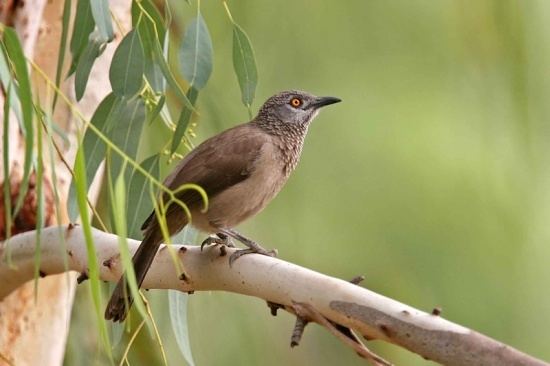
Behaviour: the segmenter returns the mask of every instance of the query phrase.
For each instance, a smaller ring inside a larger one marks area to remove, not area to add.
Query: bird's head
[[[303,91],[291,90],[281,92],[269,98],[260,109],[258,116],[271,121],[279,121],[284,123],[300,125],[307,125],[316,117],[320,108],[332,104],[340,102],[340,98],[330,97],[318,97]]]

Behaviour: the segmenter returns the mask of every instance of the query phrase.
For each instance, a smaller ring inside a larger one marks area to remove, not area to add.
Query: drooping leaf
[[[249,38],[242,28],[238,24],[233,24],[233,65],[240,86],[242,97],[242,101],[245,106],[250,107],[254,99],[256,86],[258,80],[256,64],[253,49]]]
[[[90,39],[78,61],[78,65],[76,66],[75,79],[75,95],[77,100],[79,100],[83,97],[88,80],[93,64],[102,51],[103,42],[98,38],[97,34],[91,33]]]
[[[108,337],[107,327],[103,318],[103,314],[99,276],[99,269],[93,239],[91,226],[88,213],[87,198],[87,187],[85,167],[86,165],[83,151],[79,149],[76,156],[74,170],[75,175],[76,195],[79,209],[82,220],[82,225],[86,246],[88,270],[88,275],[94,308],[100,331],[100,336],[104,345],[105,350],[112,361],[112,355]]]
[[[35,228],[36,228],[34,271],[34,291],[35,301],[37,300],[38,292],[38,280],[40,277],[41,249],[41,235],[44,224],[44,211],[43,182],[44,171],[43,160],[43,153],[42,130],[41,124],[39,124],[37,130],[37,150],[36,173],[36,197],[37,201],[36,216],[36,223]],[[37,118],[42,119],[43,115],[39,112],[37,114]],[[38,100],[37,104],[40,105],[40,101]]]
[[[87,162],[85,169],[86,183],[85,190],[87,191],[99,167],[105,156],[106,147],[105,144],[92,129],[88,128],[85,133],[80,149],[85,157]],[[112,120],[115,109],[116,102],[118,98],[112,93],[104,98],[95,111],[90,123],[103,133],[106,134],[107,132],[109,121]],[[71,221],[75,221],[78,214],[78,210],[76,198],[76,187],[73,179],[69,190],[68,205],[69,217]]]
[[[188,303],[189,295],[175,290],[168,290],[169,308],[171,322],[177,344],[183,357],[189,366],[195,366],[191,349],[187,317],[188,311]]]
[[[106,42],[110,42],[114,37],[114,33],[112,25],[111,16],[109,8],[108,0],[94,0],[90,2],[93,17],[98,29],[102,39]]]
[[[136,1],[132,3],[132,24],[134,28],[138,25],[138,28],[143,24],[150,32],[152,36],[156,37],[159,42],[163,42],[165,34],[167,30],[166,25],[158,9],[154,3],[150,0],[141,0],[139,6]],[[146,15],[141,13],[143,13],[142,8],[146,13]],[[139,25],[138,22],[141,15],[141,19]],[[164,4],[167,6],[169,4]],[[152,20],[154,24],[150,21]]]
[[[194,363],[191,350],[187,317],[188,315],[188,303],[189,295],[183,293],[175,290],[169,290],[168,293],[170,319],[175,338],[181,353],[189,366],[194,366]],[[196,230],[190,226],[187,226],[179,233],[175,235],[173,241],[176,243],[187,244],[191,244],[195,242],[198,234]]]
[[[3,110],[3,155],[2,161],[4,181],[3,184],[3,202],[1,202],[4,206],[5,227],[4,240],[10,239],[11,235],[12,220],[11,215],[11,186],[9,176],[10,178],[9,149],[9,100],[11,96],[11,84],[8,84],[4,101]],[[11,246],[6,244],[7,251],[6,256],[8,265],[11,265]]]
[[[144,101],[140,98],[135,98],[128,100],[123,97],[117,105],[115,115],[108,128],[107,136],[111,139],[112,143],[122,150],[130,158],[135,159],[137,154],[137,149],[146,116],[146,109]],[[109,165],[109,169],[115,180],[121,172],[124,160],[122,157],[116,154],[112,154]],[[129,181],[129,170],[125,169],[124,174],[126,175],[125,180]]]
[[[33,159],[34,133],[33,118],[33,105],[30,85],[30,81],[25,57],[16,33],[12,28],[4,27],[3,40],[8,57],[14,66],[14,71],[18,84],[18,94],[21,108],[23,123],[21,124],[23,133],[25,138],[25,152],[23,174],[20,191],[15,205],[14,216],[15,216],[23,204],[23,200],[27,192],[28,184],[30,173],[31,163]]]
[[[192,114],[192,110],[184,106],[182,110],[178,119],[177,126],[172,138],[171,151],[171,155],[175,152],[179,146],[184,136],[186,131]],[[198,90],[191,86],[188,91],[187,96],[191,103],[194,104],[198,96]]]
[[[212,44],[209,32],[202,16],[199,12],[197,16],[187,27],[184,38],[179,53],[181,71],[186,79],[195,89],[199,90],[203,88],[207,82],[212,72]]]
[[[115,51],[109,71],[109,76],[112,88],[115,95],[120,96],[131,97],[138,93],[141,87],[144,68],[144,55],[140,39],[138,32],[134,29],[125,36]]]
[[[70,16],[72,5],[72,0],[65,0],[62,18],[62,29],[60,42],[60,46],[59,50],[56,71],[55,84],[59,89],[61,79],[61,75],[64,63],[69,27]],[[55,110],[58,94],[54,93],[52,105],[52,110]]]
[[[139,239],[142,237],[140,228],[142,223],[153,210],[153,202],[151,202],[151,197],[149,193],[149,186],[148,181],[142,173],[136,170],[134,170],[129,183],[128,194],[127,212],[128,220],[127,219],[128,235],[130,238]],[[141,167],[154,177],[158,179],[160,175],[159,160],[160,156],[156,154],[142,161]]]
[[[94,29],[95,24],[90,5],[90,0],[77,0],[77,6],[70,44],[70,49],[72,56],[71,66],[68,75],[70,75],[76,70],[80,57],[87,46],[90,35]]]
[[[183,91],[181,87],[178,83],[171,70],[165,58],[162,48],[159,44],[155,42],[154,45],[154,59],[156,63],[160,68],[166,80],[170,86],[176,93],[177,95],[182,101],[185,106],[193,110],[195,109],[193,105]]]
[[[139,293],[139,288],[136,281],[135,273],[131,257],[128,246],[126,227],[126,197],[125,174],[119,174],[113,189],[111,180],[113,176],[109,175],[109,191],[111,199],[111,207],[113,215],[115,230],[118,236],[118,240],[120,256],[125,272],[125,277],[131,293],[134,299],[134,303],[139,312],[144,319],[148,319],[146,309]]]
[[[147,119],[147,123],[149,124],[157,118],[161,112],[165,105],[165,99],[166,99],[164,95],[162,95],[159,99],[157,103],[151,111],[149,111]]]
[[[5,90],[12,89],[10,95],[5,99],[9,101],[9,106],[14,113],[22,129],[24,130],[22,113],[18,95],[19,95],[18,86],[13,82],[10,65],[9,67],[6,57],[7,57],[7,52],[3,43],[0,50],[0,81],[4,89]]]
[[[132,22],[135,28],[137,28],[143,46],[144,54],[144,73],[149,83],[154,90],[159,93],[164,92],[166,85],[161,68],[155,61],[154,57],[154,48],[156,43],[162,47],[165,38],[168,38],[166,27],[163,19],[155,5],[149,0],[144,0],[139,3],[132,1]]]

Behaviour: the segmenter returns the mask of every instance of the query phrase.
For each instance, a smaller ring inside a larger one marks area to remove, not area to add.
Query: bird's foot
[[[273,249],[274,250],[270,250],[262,249],[264,248],[258,246],[257,248],[252,248],[240,249],[236,251],[230,256],[229,260],[229,264],[231,267],[233,263],[239,258],[245,255],[250,254],[259,254],[268,256],[273,257],[277,257],[277,250]]]
[[[203,250],[204,246],[211,245],[221,245],[222,247],[226,246],[229,247],[233,247],[235,246],[231,238],[226,235],[222,233],[218,233],[216,234],[208,237],[202,242],[201,247],[201,251]]]

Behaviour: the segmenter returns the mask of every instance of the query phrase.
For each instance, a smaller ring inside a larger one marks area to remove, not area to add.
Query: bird
[[[274,256],[277,252],[267,250],[233,229],[242,222],[260,212],[279,192],[297,165],[301,154],[304,141],[309,127],[321,108],[342,101],[334,96],[318,97],[307,92],[296,90],[281,91],[270,97],[260,108],[257,115],[250,121],[228,129],[204,141],[185,156],[165,179],[164,184],[167,188],[175,191],[184,184],[192,183],[201,187],[207,194],[208,206],[205,212],[203,198],[197,190],[191,189],[178,191],[175,196],[188,207],[190,218],[179,204],[169,202],[165,212],[166,225],[170,235],[174,235],[189,224],[201,231],[212,235],[203,242],[203,246],[209,244],[224,244],[232,246],[232,238],[248,247],[235,251],[229,259],[230,264],[243,255],[253,253]],[[157,215],[153,212],[141,226],[145,237],[132,258],[137,285],[141,286],[147,272],[163,240]],[[114,290],[105,311],[105,318],[116,322],[124,320],[133,301],[124,274]],[[169,198],[166,193],[158,198],[168,202]]]

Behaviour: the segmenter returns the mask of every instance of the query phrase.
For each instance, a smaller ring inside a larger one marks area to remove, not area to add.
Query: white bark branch
[[[143,284],[143,288],[176,289],[181,291],[220,290],[253,296],[290,307],[295,302],[307,303],[328,319],[336,323],[350,328],[371,339],[379,339],[396,344],[429,359],[448,365],[550,365],[476,332],[446,320],[439,316],[426,313],[353,284],[274,258],[257,255],[248,255],[235,262],[233,267],[229,267],[228,256],[220,257],[220,251],[214,247],[208,248],[203,252],[196,246],[173,245],[189,277],[186,281],[181,280],[168,249],[162,246]],[[85,272],[87,268],[85,243],[82,230],[78,227],[53,227],[45,229],[41,238],[42,254],[41,273],[47,275],[65,272],[63,255],[68,255],[69,270]],[[33,277],[35,244],[35,232],[28,232],[11,238],[8,244],[11,248],[15,270],[0,262],[0,299]],[[117,236],[94,229],[93,234],[100,271],[100,279],[107,281],[117,281],[121,275]],[[131,253],[137,249],[140,241],[128,240]],[[66,254],[62,252],[60,232],[66,245]],[[0,258],[7,247],[0,244]],[[227,255],[232,254],[232,249],[227,249]]]

